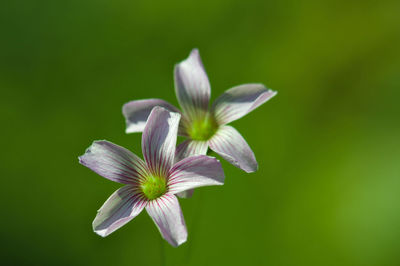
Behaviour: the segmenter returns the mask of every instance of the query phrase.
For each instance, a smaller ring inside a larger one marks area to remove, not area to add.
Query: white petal
[[[177,162],[187,157],[194,155],[204,155],[207,153],[208,147],[208,143],[207,141],[187,140],[179,144],[176,150],[175,161],[176,162]]]
[[[208,78],[200,58],[199,52],[197,49],[193,49],[187,59],[176,65],[174,73],[175,77],[175,89],[178,100],[184,112],[190,117],[195,116],[207,110],[208,108],[211,90]]]
[[[204,155],[207,153],[208,147],[208,142],[206,141],[187,140],[178,145],[177,150],[176,148],[175,162],[177,162],[187,157],[194,155]],[[177,193],[177,197],[178,196],[182,198],[188,198],[192,197],[194,191],[193,189],[189,189],[189,190]]]
[[[129,102],[123,105],[122,112],[125,118],[126,122],[126,133],[142,132],[144,128],[149,115],[152,109],[156,106],[163,107],[170,111],[175,112],[179,112],[179,110],[172,105],[165,101],[160,99],[146,99],[144,100],[137,100]]]
[[[126,184],[131,184],[135,183],[145,175],[146,171],[146,166],[143,160],[128,150],[122,147],[107,141],[94,141],[92,145],[86,150],[85,154],[79,157],[79,162],[100,175],[115,182]]]
[[[225,126],[220,127],[216,134],[209,141],[210,149],[214,151],[220,155],[226,160],[235,166],[247,172],[254,172],[257,170],[258,166],[255,156],[251,149],[247,143],[237,130],[230,126]]]
[[[176,197],[177,196],[180,198],[191,198],[193,196],[194,190],[195,189],[189,189],[178,193],[176,193]]]
[[[124,225],[138,215],[142,211],[146,204],[146,200],[144,200],[142,196],[134,186],[127,185],[119,189],[111,195],[108,199],[99,210],[97,215],[93,223],[93,230],[99,235],[104,237],[110,234]]]
[[[181,209],[179,203],[177,199],[174,195],[170,194],[166,194],[161,197],[152,201],[150,201],[146,207],[147,212],[150,215],[157,226],[164,239],[168,241],[172,245],[176,247],[185,242],[187,238],[187,231],[186,226]]]
[[[184,159],[180,161],[171,168],[169,175],[168,188],[169,186],[169,193],[175,194],[189,189],[193,189],[198,187],[214,185],[222,185],[224,182],[224,173],[220,163],[216,158],[203,155],[196,155]]]
[[[177,132],[180,119],[180,114],[171,112],[161,107],[155,107],[150,114],[142,135],[142,151],[146,162],[150,171],[154,174],[165,177],[174,162],[175,150],[177,136]]]
[[[267,101],[277,94],[277,92],[268,89],[262,84],[245,84],[238,86],[234,87],[228,90],[219,97],[216,100],[213,105],[213,110],[215,114],[217,121],[220,125],[229,123],[242,117]]]

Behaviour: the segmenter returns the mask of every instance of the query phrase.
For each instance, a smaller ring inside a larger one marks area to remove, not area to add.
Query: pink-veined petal
[[[175,91],[180,105],[185,113],[190,117],[197,116],[204,113],[208,108],[211,91],[209,81],[201,60],[198,49],[193,49],[190,54],[189,57],[175,66],[174,76],[175,80]]]
[[[177,162],[187,157],[194,155],[204,155],[207,153],[208,147],[208,143],[207,141],[187,140],[178,145],[177,150],[176,148],[175,162]],[[178,196],[182,198],[188,198],[192,197],[194,190],[192,189],[188,189],[190,190],[183,191],[176,194]]]
[[[190,125],[189,118],[184,114],[180,112],[181,116],[178,131],[178,135],[183,137],[188,138],[189,136],[188,129],[188,125]]]
[[[193,196],[194,190],[195,189],[189,189],[178,193],[176,193],[176,197],[177,196],[180,198],[191,198]]]
[[[177,199],[174,195],[170,194],[166,194],[161,197],[157,199],[150,201],[146,207],[147,212],[151,217],[157,226],[163,238],[169,242],[173,246],[178,246],[185,242],[187,238],[187,231],[186,226],[181,209],[179,203]]]
[[[98,234],[103,237],[107,236],[124,225],[138,215],[143,209],[146,206],[147,202],[135,186],[128,185],[119,189],[112,194],[98,211],[97,215],[93,222],[93,230]]]
[[[208,147],[208,142],[206,141],[190,140],[186,140],[181,143],[180,143],[176,149],[175,162],[177,162],[187,157],[194,155],[204,155],[207,153]]]
[[[142,151],[146,162],[151,172],[156,175],[165,177],[174,162],[175,150],[177,136],[177,132],[181,114],[171,112],[161,107],[155,107],[150,114],[143,132],[142,139]]]
[[[210,149],[216,152],[226,160],[235,166],[247,172],[254,172],[257,170],[258,166],[255,156],[251,149],[245,140],[240,134],[237,130],[230,126],[221,126],[214,136],[209,141],[209,145]]]
[[[124,184],[134,184],[146,174],[146,164],[137,156],[128,150],[122,147],[102,139],[101,141],[94,141],[92,145],[86,150],[85,154],[79,157],[79,162],[83,165],[89,168],[100,175],[110,180]]]
[[[221,125],[229,123],[240,118],[244,116],[256,108],[270,99],[278,93],[267,88],[262,84],[246,84],[238,86],[234,87],[228,90],[219,97],[215,101],[212,108],[214,112],[217,122]]]
[[[193,189],[198,187],[216,185],[223,185],[224,181],[224,173],[220,163],[216,158],[203,155],[196,155],[184,159],[175,164],[171,169],[169,175],[168,185],[169,189],[169,193],[175,194],[189,189]]]
[[[165,101],[160,99],[146,99],[140,100],[131,101],[123,105],[122,112],[125,118],[126,122],[126,133],[142,132],[144,128],[149,115],[152,109],[157,106],[163,107],[168,110],[174,112],[181,112],[177,108]]]

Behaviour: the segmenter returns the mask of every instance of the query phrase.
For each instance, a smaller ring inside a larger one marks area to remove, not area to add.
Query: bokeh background
[[[16,0],[2,2],[0,10],[0,45],[1,189],[1,265],[12,265],[305,265],[400,266],[400,50],[400,1],[279,1],[151,1],[95,0],[45,1]],[[173,87],[173,65],[186,58],[193,47],[198,47],[211,82],[213,99],[232,86],[250,82],[261,82],[279,92],[277,96],[247,116],[233,123],[254,150],[259,163],[259,171],[248,175],[227,163],[222,163],[227,177],[225,186],[198,189],[192,199],[180,200],[189,230],[188,242],[178,248],[172,248],[165,243],[148,215],[144,212],[127,225],[104,239],[92,232],[91,223],[99,207],[119,185],[102,178],[79,164],[77,159],[94,140],[107,139],[140,154],[140,134],[126,135],[120,106],[129,100],[158,97],[177,105]]]

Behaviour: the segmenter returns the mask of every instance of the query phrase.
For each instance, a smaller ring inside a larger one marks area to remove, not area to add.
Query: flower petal
[[[160,99],[147,99],[143,100],[138,100],[129,102],[123,105],[122,112],[126,120],[126,133],[142,132],[144,128],[149,115],[152,109],[156,106],[160,106],[165,108],[170,111],[179,113],[179,110],[177,108],[165,101]]]
[[[156,175],[165,177],[174,162],[175,150],[178,127],[181,114],[171,112],[161,107],[155,107],[150,114],[143,132],[142,139],[142,151],[146,162],[151,172]]]
[[[119,189],[111,195],[99,210],[97,215],[93,222],[93,230],[98,234],[103,237],[107,236],[124,225],[138,215],[143,209],[147,203],[147,202],[138,191],[136,187],[128,185]]]
[[[194,155],[204,155],[207,153],[208,147],[208,143],[207,141],[187,140],[179,144],[176,150],[175,161],[176,162],[177,162],[187,157]]]
[[[195,189],[189,189],[178,193],[176,193],[176,197],[177,196],[180,198],[191,198],[193,196],[194,190]]]
[[[163,238],[169,242],[173,246],[178,246],[186,241],[187,237],[187,231],[186,226],[181,209],[179,203],[177,199],[174,195],[170,194],[166,194],[161,197],[157,199],[150,201],[146,207],[147,212],[151,217],[157,226]]]
[[[251,149],[244,139],[237,130],[230,126],[221,126],[221,127],[209,142],[210,149],[216,152],[226,160],[235,166],[247,172],[254,172],[257,170],[258,166],[255,156]]]
[[[268,89],[262,84],[245,84],[238,86],[234,87],[228,90],[219,97],[215,101],[212,108],[215,114],[217,121],[220,125],[226,124],[242,117],[256,108],[270,99],[278,93]]]
[[[186,190],[204,186],[217,185],[223,185],[224,181],[224,173],[222,167],[220,163],[216,158],[203,155],[196,155],[184,159],[175,164],[171,169],[169,175],[168,185],[169,189],[169,193],[175,194]]]
[[[208,147],[208,142],[206,141],[187,140],[178,145],[177,150],[176,148],[175,162],[177,162],[187,157],[194,155],[204,155],[207,153]],[[192,197],[194,191],[195,190],[191,189],[190,190],[184,191],[177,193],[177,197],[178,196],[182,198],[188,198]]]
[[[79,162],[83,165],[89,168],[100,175],[110,180],[124,184],[131,184],[135,183],[145,175],[146,171],[146,166],[143,160],[128,150],[122,147],[107,141],[103,140],[101,141],[94,141],[92,145],[86,150],[85,154],[79,157]]]
[[[174,77],[175,75],[175,89],[178,100],[184,112],[190,117],[196,116],[205,112],[208,108],[211,90],[208,78],[200,58],[199,52],[197,49],[193,49],[188,58],[175,66]]]

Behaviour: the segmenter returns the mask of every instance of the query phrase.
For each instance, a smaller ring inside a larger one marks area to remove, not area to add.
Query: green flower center
[[[140,186],[142,191],[147,198],[151,200],[155,199],[159,197],[164,194],[167,190],[167,186],[166,179],[167,178],[150,175],[146,177],[145,181],[142,182]]]
[[[209,114],[208,114],[203,117],[202,118],[193,120],[189,126],[188,129],[189,136],[194,140],[200,140],[204,141],[208,140],[214,135],[218,128],[218,125],[213,116]]]

